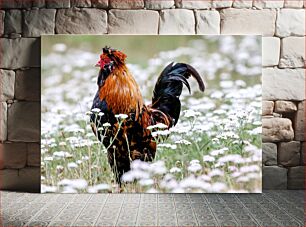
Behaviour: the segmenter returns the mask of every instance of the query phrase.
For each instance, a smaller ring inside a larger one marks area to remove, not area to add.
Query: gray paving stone
[[[48,226],[50,222],[43,220],[34,220],[36,221],[32,221],[26,224],[26,226],[34,226],[32,227],[37,226]],[[17,224],[16,226],[18,226]]]
[[[30,225],[34,223],[34,225],[41,220],[45,221],[46,223],[50,223],[54,217],[56,217],[66,205],[67,204],[61,203],[49,203],[45,206],[35,215],[33,217],[27,224],[28,225]]]
[[[6,220],[4,221],[3,222],[3,226],[23,226],[25,223],[21,221],[17,220],[11,221]]]
[[[71,226],[73,221],[71,220],[58,220],[50,222],[48,226]]]
[[[17,202],[20,203],[28,203],[34,200],[35,197],[31,194],[23,194],[23,196],[18,199]],[[13,197],[10,199],[14,199]]]
[[[222,226],[238,226],[238,225],[235,221],[231,220],[224,220],[226,221],[221,221],[220,224]]]
[[[73,199],[76,195],[74,194],[59,194],[56,199],[55,202],[63,203],[72,201]]]
[[[140,202],[143,203],[143,202],[148,203],[156,203],[157,201],[157,194],[143,194],[142,193]]]
[[[89,200],[88,202],[91,203],[97,203],[102,204],[100,203],[104,204],[106,202],[108,195],[108,194],[93,194]]]
[[[52,221],[53,222],[60,223],[60,221],[62,221],[66,223],[71,223],[68,225],[71,225],[73,221],[74,220],[76,219],[84,206],[84,204],[80,203],[70,203],[67,207],[62,210]],[[52,226],[52,222],[50,225]]]
[[[97,194],[82,194],[76,195],[70,194],[66,195],[60,194],[53,195],[49,194],[34,194],[7,192],[1,192],[3,224],[5,226],[95,226],[207,226],[304,226],[304,191],[289,191],[265,191],[261,194],[206,194],[158,195],[154,194],[144,195],[121,194],[119,195]]]
[[[173,199],[172,195],[167,195],[169,194],[165,195],[161,194],[162,195],[158,195],[158,203],[164,204],[165,203],[167,204],[175,202],[173,200]]]
[[[113,226],[116,224],[118,217],[120,213],[121,208],[121,204],[117,204],[117,203],[115,204],[105,204],[97,221],[95,224],[95,225],[102,226]]]
[[[177,226],[176,222],[168,220],[169,221],[159,221],[158,226]]]
[[[175,206],[173,202],[168,202],[170,203],[159,203],[158,208],[158,209],[162,210],[173,209],[175,208]]]
[[[218,197],[217,198],[217,194],[205,194],[207,195],[203,195],[203,197],[208,204],[217,204],[215,203],[219,204],[222,204],[223,200]]]
[[[88,202],[92,195],[90,194],[80,194],[76,196],[75,196],[72,201],[72,202],[79,203],[83,203],[83,204]]]
[[[90,222],[91,224],[92,225],[98,217],[99,216],[101,211],[103,207],[101,204],[95,203],[87,203],[87,204],[80,215],[77,218],[74,224],[77,223],[86,223]]]
[[[139,194],[133,194],[135,195],[131,194],[126,194],[124,198],[123,203],[139,203],[141,198],[141,195]]]
[[[141,226],[156,226],[157,224],[157,204],[155,203],[141,203],[139,208],[138,210],[138,214],[137,218],[136,225]],[[155,200],[157,196],[155,195],[151,195],[147,196],[144,196],[144,198],[150,199],[155,198]],[[143,197],[142,198],[143,200]]]
[[[175,203],[183,203],[181,204],[185,203],[189,203],[189,200],[187,196],[185,195],[181,195],[175,194],[174,196],[173,194],[173,199]]]
[[[107,199],[106,202],[107,203],[119,203],[119,204],[123,203],[125,195],[123,194],[110,194]]]
[[[199,226],[219,226],[219,224],[215,222],[207,221],[200,221],[198,222]]]
[[[42,194],[38,196],[34,196],[36,197],[30,202],[35,205],[37,203],[44,203],[51,202],[55,200],[56,200],[56,199],[58,195],[50,194]]]
[[[86,220],[79,220],[75,222],[71,225],[74,226],[81,226],[79,227],[83,226],[81,227],[86,226],[94,226],[94,223],[96,223],[92,220],[84,221]]]

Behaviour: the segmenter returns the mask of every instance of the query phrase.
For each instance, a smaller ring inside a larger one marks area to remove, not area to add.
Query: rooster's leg
[[[126,155],[123,156],[122,153],[117,150],[115,151],[112,149],[108,151],[108,160],[111,168],[114,174],[116,180],[116,184],[117,182],[121,188],[122,184],[122,183],[121,179],[124,173],[128,172],[130,169],[130,161],[128,156]]]

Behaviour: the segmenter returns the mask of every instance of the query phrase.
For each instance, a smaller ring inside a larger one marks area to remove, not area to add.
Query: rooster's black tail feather
[[[199,85],[199,89],[203,92],[205,90],[205,86],[198,72],[191,66],[187,64],[183,63],[179,63],[175,64],[172,62],[163,70],[159,77],[154,89],[153,94],[152,103],[152,107],[159,110],[163,112],[172,118],[174,122],[173,121],[174,126],[177,122],[180,114],[181,104],[179,98],[182,92],[183,84],[188,88],[189,92],[191,91],[190,86],[187,80],[192,75],[197,81]]]

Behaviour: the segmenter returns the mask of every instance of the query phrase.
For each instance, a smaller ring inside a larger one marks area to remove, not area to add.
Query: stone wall
[[[1,90],[0,97],[0,156],[0,179],[2,189],[30,191],[39,191],[40,179],[40,151],[39,147],[40,133],[40,34],[163,34],[264,34],[263,43],[263,185],[265,189],[303,189],[304,169],[305,161],[303,156],[305,145],[304,133],[305,75],[305,7],[306,3],[301,0],[117,0],[0,0],[0,46],[1,50],[0,73]]]

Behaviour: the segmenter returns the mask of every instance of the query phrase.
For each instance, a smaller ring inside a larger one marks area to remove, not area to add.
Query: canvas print
[[[41,193],[48,193],[222,193],[261,193],[262,178],[261,119],[261,36],[144,36],[122,35],[117,36],[81,35],[42,36],[42,79],[41,150]]]

